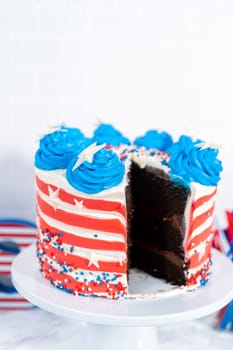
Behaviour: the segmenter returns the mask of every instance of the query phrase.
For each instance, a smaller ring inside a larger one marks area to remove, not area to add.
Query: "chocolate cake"
[[[189,289],[205,284],[209,278],[211,263],[211,248],[213,232],[213,220],[216,190],[222,168],[221,163],[217,158],[218,150],[204,142],[182,135],[176,143],[168,133],[150,130],[143,136],[139,137],[132,143],[111,125],[101,124],[94,132],[93,138],[87,138],[77,129],[63,126],[42,138],[35,156],[38,224],[37,253],[43,275],[55,286],[75,295],[101,296],[115,299],[129,296],[128,285],[128,277],[131,267],[136,267],[153,276],[163,278],[168,282]]]

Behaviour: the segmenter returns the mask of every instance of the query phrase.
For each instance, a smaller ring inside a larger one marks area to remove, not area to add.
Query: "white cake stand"
[[[149,293],[153,290],[164,289],[167,293],[161,293],[155,298],[147,298],[140,300],[131,300],[115,301],[99,298],[73,296],[59,290],[48,283],[40,273],[35,251],[35,244],[21,252],[15,259],[12,266],[12,274],[13,282],[19,293],[32,303],[50,312],[60,315],[77,319],[88,322],[88,331],[83,350],[92,350],[96,349],[107,350],[133,350],[153,350],[158,349],[157,325],[179,322],[203,317],[220,309],[233,299],[233,264],[222,254],[215,250],[213,252],[213,272],[207,285],[193,292],[182,291],[174,289],[169,285],[158,279],[152,278],[144,274],[132,274],[130,283],[133,291]]]

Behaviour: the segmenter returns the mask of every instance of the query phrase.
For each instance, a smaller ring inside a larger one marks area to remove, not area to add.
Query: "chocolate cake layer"
[[[171,220],[167,221],[156,217],[153,219],[147,212],[144,208],[135,208],[134,213],[134,218],[132,224],[131,234],[132,240],[137,237],[142,239],[154,246],[154,245],[158,247],[162,250],[172,251],[182,258],[184,259],[184,250],[182,245],[184,229],[183,216],[179,215],[175,215]]]
[[[133,209],[133,215],[131,225],[131,244],[130,255],[131,265],[140,268],[151,275],[165,278],[168,281],[178,285],[185,284],[185,267],[184,260],[185,256],[184,252],[183,243],[185,226],[184,217],[184,213],[189,193],[190,190],[178,183],[172,182],[167,174],[162,170],[147,166],[141,169],[137,164],[133,163],[131,170],[132,186],[131,185]]]
[[[140,269],[153,276],[165,279],[166,281],[179,286],[185,285],[186,280],[185,273],[185,269],[188,267],[184,264],[184,260],[171,251],[163,251],[159,248],[151,245],[144,240],[135,240],[131,248],[132,266],[139,267]]]
[[[169,219],[177,214],[183,215],[187,199],[189,193],[189,189],[180,183],[171,181],[168,175],[163,170],[147,166],[144,168],[140,168],[137,164],[133,163],[131,168],[132,186],[132,196],[135,207],[142,206],[146,207],[155,216],[159,218]]]

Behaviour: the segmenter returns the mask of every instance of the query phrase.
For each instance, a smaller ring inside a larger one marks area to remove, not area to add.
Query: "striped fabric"
[[[36,230],[35,225],[29,222],[20,220],[16,220],[2,219],[0,222],[0,242],[12,241],[17,244],[20,249],[22,249],[30,245],[35,242],[36,234]],[[29,308],[33,306],[25,299],[17,293],[4,293],[0,291],[0,310],[19,310]],[[15,256],[13,253],[0,249],[0,276],[11,276],[11,265],[13,260]]]

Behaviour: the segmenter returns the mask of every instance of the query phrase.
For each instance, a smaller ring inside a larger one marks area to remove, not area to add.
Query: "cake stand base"
[[[156,326],[152,327],[146,327],[110,326],[98,325],[92,324],[88,324],[88,334],[86,346],[85,350],[89,350],[98,349],[105,350],[109,349],[114,350],[118,349],[125,350],[140,350],[144,349],[149,350],[154,350],[158,349],[158,334]]]
[[[48,311],[65,317],[69,317],[87,322],[87,330],[86,343],[81,349],[86,350],[92,350],[96,349],[107,350],[143,350],[154,350],[159,348],[156,325],[173,323],[200,318],[215,312],[230,302],[233,298],[233,263],[218,251],[213,250],[213,270],[210,281],[206,285],[193,292],[179,290],[171,290],[170,286],[158,279],[152,279],[144,274],[135,277],[132,285],[136,282],[138,290],[142,293],[147,293],[160,288],[163,282],[165,292],[160,294],[155,298],[146,298],[139,300],[114,300],[76,296],[76,297],[59,290],[48,283],[39,270],[35,245],[32,245],[21,252],[15,259],[12,265],[12,280],[18,292],[32,303]]]

